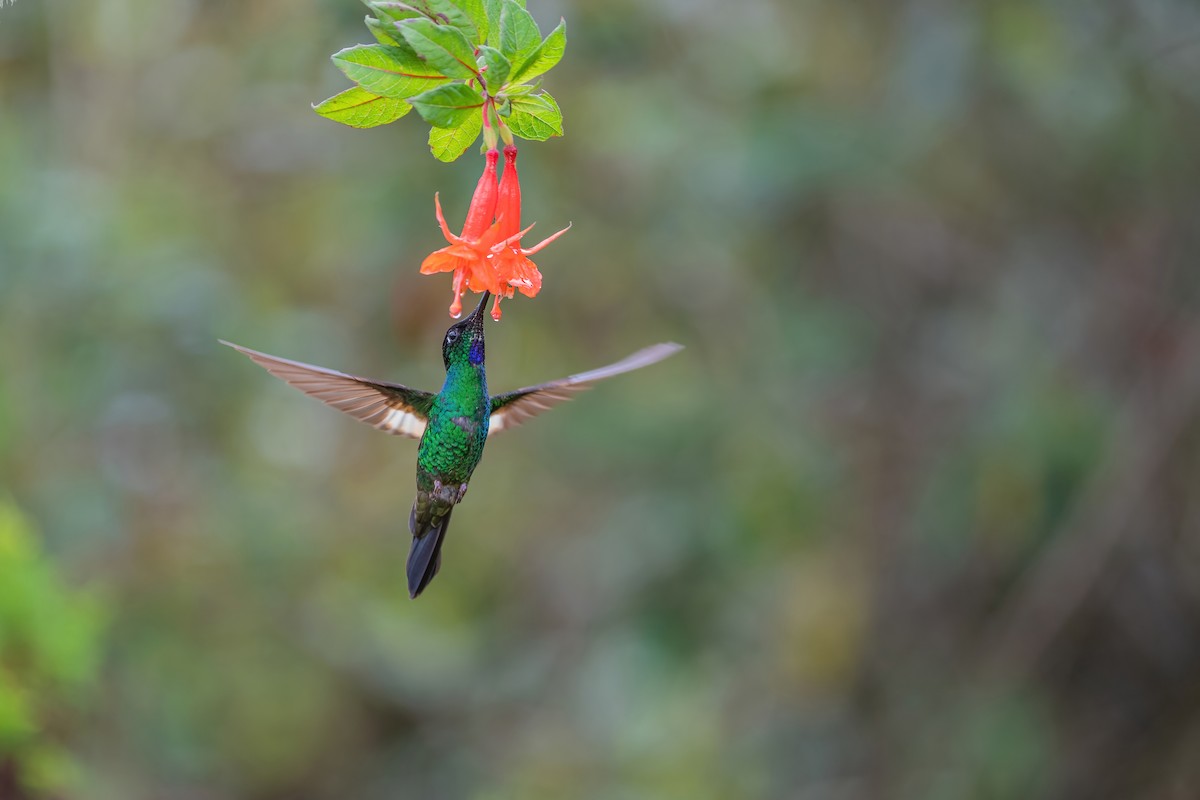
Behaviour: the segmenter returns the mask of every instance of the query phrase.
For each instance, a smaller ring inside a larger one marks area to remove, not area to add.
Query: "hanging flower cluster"
[[[534,225],[521,229],[521,192],[516,163],[518,148],[510,144],[504,147],[505,164],[502,176],[497,180],[498,151],[494,147],[485,152],[485,167],[475,190],[461,234],[456,235],[449,229],[436,194],[435,199],[436,218],[448,245],[435,251],[424,260],[420,269],[422,274],[453,272],[453,299],[448,311],[454,319],[461,315],[463,291],[481,292],[489,291],[496,297],[491,316],[496,320],[501,319],[500,300],[514,296],[515,290],[533,298],[541,288],[542,276],[535,263],[529,258],[566,232],[570,225],[531,247],[522,247],[521,240]]]

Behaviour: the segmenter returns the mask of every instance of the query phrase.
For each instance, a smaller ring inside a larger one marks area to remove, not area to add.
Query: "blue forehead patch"
[[[472,343],[469,356],[469,360],[472,365],[481,365],[484,361],[484,343],[481,341],[476,341]]]

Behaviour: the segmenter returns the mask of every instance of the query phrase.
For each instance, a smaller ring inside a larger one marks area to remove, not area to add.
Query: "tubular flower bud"
[[[513,144],[504,147],[505,165],[499,184],[495,223],[488,238],[495,242],[491,246],[497,286],[492,291],[496,298],[491,314],[496,321],[501,318],[500,302],[503,297],[512,297],[516,290],[529,297],[535,296],[541,288],[542,276],[536,265],[528,256],[536,253],[565,233],[570,225],[529,248],[521,248],[521,239],[533,226],[521,230],[521,190],[516,163],[518,150]]]
[[[440,228],[449,244],[429,255],[420,266],[421,274],[432,274],[440,272],[453,272],[453,300],[448,312],[455,318],[461,316],[463,292],[468,289],[478,292],[494,291],[497,284],[494,270],[489,262],[493,259],[491,249],[494,240],[489,240],[490,226],[496,211],[498,190],[497,171],[499,152],[493,148],[485,154],[485,168],[478,182],[460,235],[453,234],[448,227],[440,205],[440,198],[435,193],[435,213]]]

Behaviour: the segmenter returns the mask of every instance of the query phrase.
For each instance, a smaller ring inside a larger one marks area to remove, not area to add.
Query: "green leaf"
[[[398,2],[390,2],[378,0],[366,0],[366,4],[379,19],[386,22],[387,20],[400,21],[422,16],[422,12],[406,3]]]
[[[507,120],[507,124],[514,134],[524,139],[536,141],[543,141],[551,137],[563,135],[562,114],[555,100],[546,92],[537,95],[511,98],[512,111]]]
[[[499,48],[500,28],[500,18],[502,6],[502,0],[484,0],[484,4],[487,18],[489,31],[486,44],[494,48]]]
[[[548,71],[560,61],[565,51],[566,42],[565,25],[565,20],[560,20],[559,25],[532,51],[523,64],[514,70],[511,74],[511,82],[519,84],[541,75]]]
[[[380,96],[404,99],[445,83],[449,80],[414,54],[402,48],[378,45],[359,45],[342,50],[332,56],[334,63],[348,77],[369,92]]]
[[[475,24],[477,32],[475,37],[472,37],[472,41],[477,44],[485,44],[490,31],[490,21],[486,11],[484,0],[460,0],[461,6]]]
[[[510,62],[497,50],[486,45],[480,45],[479,50],[484,60],[486,67],[484,78],[489,91],[493,95],[498,93],[508,80],[511,68]]]
[[[488,32],[488,19],[483,0],[410,0],[410,2],[396,2],[396,0],[364,0],[365,4],[382,20],[401,21],[416,18],[425,18],[435,23],[442,24],[459,29],[468,39],[482,41]]]
[[[530,14],[514,0],[501,0],[502,4],[499,22],[500,31],[498,49],[514,64],[520,64],[541,44],[541,35],[536,23]]]
[[[410,0],[404,3],[393,0],[362,0],[385,24],[390,19],[400,23],[407,19],[427,19],[431,22],[456,28],[472,42],[483,42],[490,27],[484,0]]]
[[[358,86],[344,91],[313,106],[314,111],[324,117],[349,126],[359,128],[369,128],[390,123],[402,117],[410,111],[412,106],[403,100],[375,95]]]
[[[372,34],[379,43],[386,46],[398,46],[408,49],[407,45],[401,37],[392,20],[384,22],[368,15],[364,21]]]
[[[456,160],[479,136],[482,126],[482,114],[471,114],[460,126],[449,128],[431,127],[429,137],[429,143],[430,149],[435,158],[444,162],[450,162]]]
[[[398,27],[405,40],[428,64],[447,77],[459,79],[468,79],[476,77],[478,72],[474,55],[474,47],[461,31],[453,27],[437,24],[422,17],[401,22]]]
[[[523,96],[531,94],[540,88],[542,81],[538,80],[531,83],[526,83],[518,85],[510,85],[504,89],[503,94],[508,97],[512,97]]]
[[[482,43],[486,41],[490,27],[484,0],[426,0],[426,4],[433,13],[434,21],[450,25],[459,29],[473,43]]]
[[[480,115],[479,110],[484,101],[479,91],[460,82],[438,87],[408,99],[426,122],[437,127],[448,128],[460,127],[472,115]]]

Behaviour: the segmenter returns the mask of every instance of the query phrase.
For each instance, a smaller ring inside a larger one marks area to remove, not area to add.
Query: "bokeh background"
[[[670,362],[612,381],[491,444],[450,533],[443,572],[419,602],[407,599],[403,572],[416,443],[381,435],[298,394],[215,342],[218,338],[360,374],[437,388],[450,280],[417,275],[420,258],[441,244],[431,209],[435,190],[460,220],[480,164],[434,162],[417,118],[362,132],[318,118],[308,106],[348,86],[327,56],[368,36],[355,1],[18,0],[0,9],[0,797],[93,799],[562,798],[905,800],[1200,797],[1200,8],[1187,0],[940,2],[936,0],[531,1],[544,30],[567,17],[568,57],[546,80],[565,112],[567,137],[523,149],[526,217],[548,233],[572,220],[573,231],[540,256],[546,288],[535,301],[517,297],[488,331],[490,384],[498,391],[594,367],[656,340],[688,345]]]

